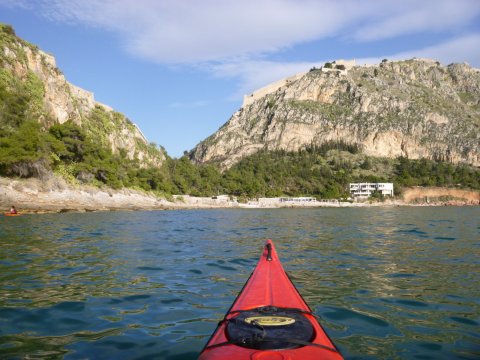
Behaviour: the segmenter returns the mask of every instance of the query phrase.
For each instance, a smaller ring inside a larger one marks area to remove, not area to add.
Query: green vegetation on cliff
[[[43,106],[44,86],[40,79],[32,72],[29,71],[25,79],[20,79],[4,68],[0,68],[0,130],[12,130],[20,126],[23,121],[36,119],[43,116]]]
[[[308,195],[320,198],[336,198],[348,196],[348,183],[353,182],[394,182],[397,193],[403,186],[455,186],[480,190],[480,170],[466,165],[456,165],[424,159],[418,160],[411,160],[404,158],[393,159],[369,157],[361,154],[343,150],[334,149],[325,151],[325,147],[318,149],[312,148],[298,152],[275,151],[271,152],[260,152],[242,160],[224,173],[224,185],[230,192],[238,195],[243,194],[250,197],[289,195],[293,196]]]
[[[439,186],[467,188],[480,190],[480,170],[467,165],[456,165],[424,159],[418,160],[410,160],[406,158],[391,159],[370,157],[360,154],[356,146],[343,143],[330,142],[318,147],[313,147],[297,152],[275,151],[262,151],[245,158],[221,174],[214,165],[193,165],[186,157],[168,160],[168,169],[164,184],[170,184],[169,189],[162,189],[167,192],[204,196],[227,194],[250,198],[285,196],[314,196],[318,198],[337,198],[348,197],[348,183],[353,182],[393,182],[397,193],[405,186]]]

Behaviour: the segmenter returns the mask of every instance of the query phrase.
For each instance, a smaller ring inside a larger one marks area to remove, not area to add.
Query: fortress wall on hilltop
[[[252,103],[256,100],[261,98],[266,95],[274,92],[289,83],[295,81],[305,75],[308,72],[302,72],[275,82],[270,84],[255,91],[249,95],[244,95],[242,107],[244,107]]]

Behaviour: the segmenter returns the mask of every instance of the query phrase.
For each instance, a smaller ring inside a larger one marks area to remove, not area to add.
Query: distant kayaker
[[[12,205],[10,210],[10,214],[16,214],[18,213],[15,207],[15,206]]]

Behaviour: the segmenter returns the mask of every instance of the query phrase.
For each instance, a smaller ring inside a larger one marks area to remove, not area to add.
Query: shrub
[[[372,199],[383,202],[385,201],[385,197],[380,191],[376,190],[374,191],[373,191],[370,197]]]
[[[0,31],[8,35],[15,36],[16,36],[15,30],[14,29],[11,25],[5,24],[0,24]]]

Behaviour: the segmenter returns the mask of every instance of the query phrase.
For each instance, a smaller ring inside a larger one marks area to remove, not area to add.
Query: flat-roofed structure
[[[353,198],[362,198],[360,197],[366,198],[371,196],[376,191],[385,196],[393,196],[394,192],[393,183],[350,183],[350,193]]]

